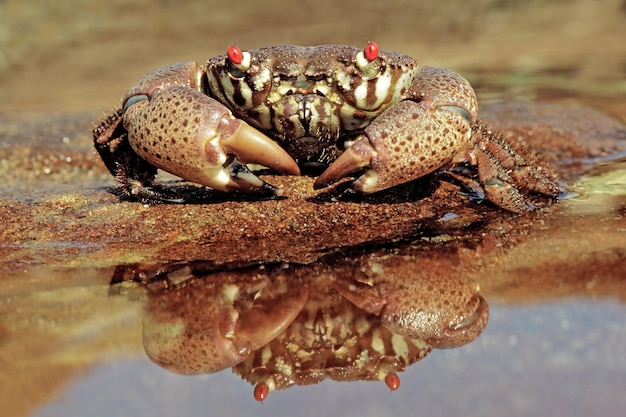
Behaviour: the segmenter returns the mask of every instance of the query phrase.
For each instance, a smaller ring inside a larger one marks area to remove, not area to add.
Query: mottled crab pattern
[[[216,372],[228,367],[255,386],[254,397],[262,402],[271,391],[298,385],[316,384],[328,378],[340,381],[384,381],[392,391],[400,387],[399,373],[429,354],[433,348],[455,348],[476,340],[488,322],[489,308],[474,282],[456,274],[423,274],[407,277],[399,270],[396,258],[382,257],[373,262],[357,260],[358,269],[349,277],[334,273],[317,274],[306,267],[295,266],[220,272],[198,278],[192,265],[178,265],[160,278],[168,280],[166,292],[152,291],[143,320],[143,343],[150,360],[171,371],[183,374],[199,374]]]
[[[301,168],[312,165],[328,166],[315,181],[314,188],[324,188],[346,176],[357,175],[351,187],[359,192],[372,193],[413,180],[439,169],[461,164],[477,168],[472,172],[488,200],[507,210],[521,213],[533,207],[524,196],[530,192],[554,198],[560,193],[551,175],[536,165],[534,160],[476,122],[477,112],[476,96],[468,81],[450,70],[426,66],[420,68],[413,58],[396,52],[379,50],[375,43],[370,43],[363,49],[342,45],[325,45],[313,47],[277,46],[243,52],[233,45],[225,55],[209,59],[206,65],[189,62],[160,68],[139,79],[124,97],[122,107],[100,123],[93,131],[95,145],[107,167],[122,185],[123,193],[144,202],[184,202],[188,198],[175,190],[153,186],[158,168],[187,180],[219,190],[280,195],[281,190],[263,181],[251,172],[247,164],[260,165],[286,174],[299,175]]]

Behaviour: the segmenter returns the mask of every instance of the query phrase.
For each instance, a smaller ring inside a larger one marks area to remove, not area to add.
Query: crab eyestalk
[[[356,66],[364,77],[372,77],[376,76],[379,72],[379,63],[377,62],[379,55],[380,51],[378,45],[374,42],[369,42],[363,50],[358,52],[355,56],[355,62]]]
[[[253,393],[255,400],[256,400],[262,403],[267,397],[270,391],[268,385],[264,383],[261,383],[256,385],[254,391],[254,395]]]
[[[385,378],[385,382],[390,391],[394,391],[398,389],[400,386],[400,379],[396,373],[389,373]]]
[[[373,61],[378,58],[379,52],[379,48],[376,42],[369,42],[365,48],[363,53],[365,57],[369,62]]]
[[[245,52],[235,45],[231,45],[227,50],[227,56],[232,65],[244,74],[250,67],[251,65],[251,55],[249,52]]]

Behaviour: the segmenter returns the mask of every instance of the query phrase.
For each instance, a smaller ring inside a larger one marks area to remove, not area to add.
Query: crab
[[[271,391],[297,385],[316,384],[327,378],[342,381],[384,381],[389,389],[396,390],[400,385],[398,374],[408,366],[424,358],[434,348],[455,348],[476,340],[488,322],[489,308],[474,282],[457,274],[439,275],[416,270],[414,276],[406,277],[395,258],[382,256],[365,260],[360,258],[347,269],[353,270],[349,278],[342,272],[322,272],[320,265],[278,265],[242,270],[205,273],[193,263],[171,264],[153,283],[167,280],[167,286],[151,292],[143,322],[143,344],[148,357],[155,363],[173,372],[184,374],[200,374],[217,372],[228,367],[254,385],[254,398],[262,402]]]
[[[149,73],[136,82],[124,96],[122,105],[93,129],[95,146],[107,167],[120,183],[123,195],[144,202],[186,202],[189,196],[154,183],[157,170],[162,170],[189,181],[223,191],[235,191],[273,196],[282,194],[282,190],[260,179],[251,169],[258,166],[289,175],[299,175],[302,170],[325,169],[313,184],[315,189],[325,188],[345,177],[355,177],[349,189],[364,193],[374,193],[421,177],[433,172],[461,165],[471,167],[470,189],[482,191],[486,199],[509,211],[523,212],[533,208],[526,195],[533,194],[556,198],[560,191],[552,175],[525,152],[521,152],[477,121],[477,100],[469,81],[451,70],[427,66],[419,67],[415,59],[397,52],[380,50],[376,43],[370,42],[363,48],[343,45],[299,46],[274,46],[244,52],[237,46],[228,47],[226,54],[209,59],[205,65],[189,62],[166,66]],[[465,171],[453,172],[453,177],[464,184]]]

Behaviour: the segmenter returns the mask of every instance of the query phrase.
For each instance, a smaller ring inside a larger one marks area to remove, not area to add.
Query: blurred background
[[[191,60],[203,62],[210,57],[222,53],[233,43],[248,49],[275,44],[313,45],[327,43],[363,44],[373,39],[384,49],[393,49],[413,56],[424,64],[449,67],[462,73],[476,86],[483,101],[509,98],[545,100],[584,96],[585,101],[619,116],[625,115],[623,98],[626,94],[626,1],[618,0],[533,0],[522,2],[507,0],[458,0],[423,2],[400,0],[375,1],[285,0],[247,1],[135,0],[83,1],[1,0],[0,5],[0,111],[23,110],[76,110],[99,111],[117,104],[129,85],[145,72],[166,64]]]

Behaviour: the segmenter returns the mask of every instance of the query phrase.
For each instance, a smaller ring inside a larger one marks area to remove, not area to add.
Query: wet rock
[[[434,175],[371,196],[345,196],[342,192],[347,185],[341,184],[329,191],[314,192],[311,177],[265,176],[268,181],[284,188],[284,197],[262,201],[252,201],[246,197],[204,191],[186,183],[180,184],[191,192],[215,197],[213,204],[151,205],[121,201],[115,193],[115,183],[93,151],[89,131],[95,116],[80,114],[41,115],[26,114],[18,117],[4,115],[0,130],[0,176],[4,179],[0,191],[0,220],[5,226],[0,237],[0,250],[5,261],[2,268],[13,270],[36,264],[63,264],[70,258],[105,267],[113,263],[164,262],[185,259],[208,259],[218,262],[259,262],[263,261],[310,262],[329,252],[348,247],[373,245],[418,236],[447,236],[451,239],[460,239],[484,230],[500,228],[512,231],[519,229],[517,216],[497,210],[487,204],[476,204],[456,186]],[[570,163],[615,155],[626,150],[626,131],[620,123],[590,109],[533,103],[490,106],[483,113],[484,118],[510,135],[523,135],[553,164],[564,154],[568,164],[556,164],[560,177],[574,179],[583,169],[583,163]],[[547,210],[524,218],[542,217]]]
[[[512,138],[520,136],[547,162],[558,167],[559,174],[563,179],[570,181],[590,170],[596,163],[626,157],[626,126],[619,121],[591,108],[578,105],[567,104],[518,102],[506,102],[482,106],[480,117],[487,120],[491,126],[507,133],[507,137]]]

